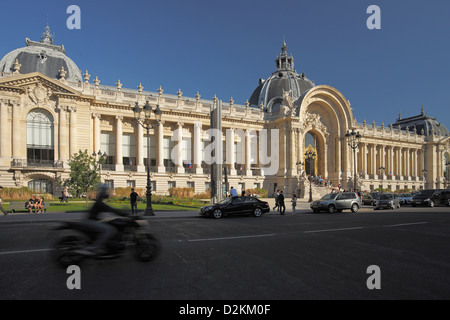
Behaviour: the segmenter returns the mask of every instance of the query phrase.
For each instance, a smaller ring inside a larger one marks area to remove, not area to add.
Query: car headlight
[[[426,199],[425,198],[424,202],[429,202],[430,200],[430,198]]]

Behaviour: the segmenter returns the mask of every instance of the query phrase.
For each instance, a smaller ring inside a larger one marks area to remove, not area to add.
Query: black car
[[[427,206],[431,207],[438,206],[450,206],[450,190],[430,189],[432,190],[423,190],[418,193],[412,198],[411,203],[413,207],[418,206]]]
[[[222,218],[224,216],[239,214],[252,214],[256,217],[260,217],[264,213],[270,212],[270,207],[268,202],[262,201],[254,197],[240,196],[242,197],[227,198],[223,200],[218,203],[204,206],[200,209],[200,215],[211,217],[218,219]]]

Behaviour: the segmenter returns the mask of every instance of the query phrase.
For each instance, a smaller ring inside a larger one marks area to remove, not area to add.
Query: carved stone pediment
[[[321,117],[319,114],[311,113],[306,113],[303,119],[303,123],[304,131],[313,130],[317,130],[321,132],[328,138],[330,134],[329,133],[327,128],[324,124],[321,119]]]
[[[70,87],[65,85],[59,81],[46,76],[37,72],[28,74],[20,75],[2,78],[0,80],[0,86],[3,86],[20,88],[26,91],[32,101],[42,101],[47,96],[54,94],[73,95],[77,96],[81,93]]]

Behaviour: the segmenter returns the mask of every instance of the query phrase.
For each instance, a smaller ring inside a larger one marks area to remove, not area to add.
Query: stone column
[[[248,176],[252,176],[251,165],[251,131],[253,130],[247,129],[245,132],[245,175]]]
[[[236,170],[234,166],[234,164],[236,161],[234,151],[235,132],[235,128],[229,128],[227,129],[226,130],[226,164],[228,168],[228,171],[229,175],[236,175]]]
[[[70,111],[70,119],[69,132],[70,136],[69,153],[69,158],[71,158],[73,154],[77,153],[78,152],[77,139],[77,116],[76,111],[77,113],[77,107],[75,106],[71,106],[67,109]]]
[[[69,141],[69,137],[67,125],[67,107],[63,106],[59,106],[57,109],[59,112],[59,160],[63,161],[65,167],[67,165],[68,157],[69,159],[68,152],[69,154],[68,146],[70,142]]]
[[[119,172],[124,171],[123,160],[123,141],[122,137],[123,131],[122,124],[123,126],[123,116],[115,116],[116,122],[116,153],[115,170]]]
[[[157,153],[156,158],[157,169],[158,173],[164,173],[165,171],[163,152],[164,131],[163,130],[164,121],[160,121],[158,126],[157,127],[157,134],[156,153]]]
[[[17,159],[23,159],[21,149],[22,148],[24,144],[22,143],[24,140],[25,144],[25,149],[26,147],[26,134],[24,139],[23,140],[23,136],[20,131],[21,129],[20,119],[21,117],[21,110],[22,112],[20,105],[17,103],[13,103],[12,106],[13,110],[12,129],[12,156],[14,160]]]
[[[100,119],[101,115],[98,113],[94,113],[93,115],[92,113],[93,121],[93,133],[94,137],[93,146],[93,152],[97,153],[101,148],[101,138]],[[109,155],[107,156],[111,156],[113,155]]]
[[[136,160],[137,172],[145,172],[145,169],[144,158],[146,158],[148,153],[144,154],[144,150],[143,145],[148,142],[148,140],[146,136],[144,138],[144,130],[141,124],[140,124],[136,121],[135,127],[136,137]],[[148,149],[151,146],[147,146]]]
[[[0,101],[0,166],[9,166],[11,161],[11,126],[9,125],[8,114],[8,101]]]
[[[203,174],[203,169],[201,165],[203,159],[202,154],[202,144],[201,133],[202,123],[200,122],[195,122],[194,125],[194,153],[193,157],[194,163],[194,169],[196,174]],[[228,159],[228,155],[227,153],[227,157]],[[228,153],[228,148],[227,151]]]
[[[176,146],[175,147],[174,154],[175,156],[173,160],[175,160],[176,170],[177,173],[184,173],[185,171],[183,165],[183,151],[182,147],[183,135],[183,127],[184,123],[180,122],[177,123],[177,128],[176,133],[177,131],[176,141],[178,141]]]

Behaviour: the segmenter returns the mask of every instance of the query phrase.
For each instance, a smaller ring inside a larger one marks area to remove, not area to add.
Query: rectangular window
[[[111,132],[102,132],[101,135],[101,152],[103,155],[106,151],[107,156],[105,160],[105,164],[110,165],[116,164],[115,163],[115,155],[116,151],[115,144],[115,134]]]
[[[135,167],[136,165],[136,139],[135,135],[129,134],[125,134],[122,136],[123,156],[123,164],[126,166]]]
[[[151,165],[154,166],[156,165],[156,137],[151,135],[150,138],[150,155]],[[144,135],[143,144],[143,151],[144,165],[147,165],[147,151],[148,153],[147,146],[147,135]]]
[[[173,188],[177,187],[176,186],[176,182],[174,181],[168,181],[168,189]]]

